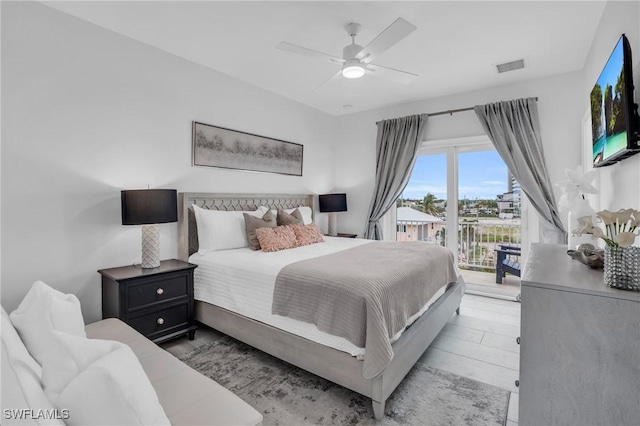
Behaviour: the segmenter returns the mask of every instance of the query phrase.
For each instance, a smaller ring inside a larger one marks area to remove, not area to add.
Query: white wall
[[[65,292],[78,294],[87,322],[101,318],[100,278],[97,269],[140,262],[140,228],[121,226],[119,191],[128,188],[174,188],[180,191],[231,192],[326,192],[333,188],[332,156],[333,118],[312,109],[34,2],[2,2],[2,215],[2,305],[9,311],[15,308],[34,280],[40,279]],[[191,120],[208,123],[304,144],[304,177],[296,177],[191,167]],[[161,258],[177,257],[177,224],[163,224],[161,228]]]
[[[640,80],[640,5],[636,2],[609,2],[583,71],[533,81],[422,101],[335,118],[36,3],[26,2],[2,2],[2,157],[1,166],[2,276],[2,305],[13,310],[35,279],[41,279],[64,291],[78,294],[88,322],[100,318],[100,279],[95,270],[139,261],[140,228],[121,226],[118,193],[122,189],[153,187],[175,188],[181,191],[258,192],[324,192],[332,190],[348,192],[349,211],[339,215],[340,232],[363,233],[375,172],[375,121],[404,115],[445,110],[537,95],[544,149],[553,182],[564,178],[564,168],[573,168],[581,162],[581,121],[588,108],[588,94],[619,35],[625,31],[632,44],[636,87]],[[304,178],[190,167],[190,131],[194,120],[305,144]],[[603,170],[601,208],[640,207],[640,155]],[[473,112],[430,118],[426,139],[430,140],[482,135],[482,130]],[[161,225],[162,259],[177,256],[177,225]],[[535,241],[535,219],[529,226]]]
[[[342,140],[336,149],[335,180],[337,189],[348,193],[349,211],[340,215],[340,232],[362,233],[366,222],[369,204],[374,185],[375,167],[376,121],[408,115],[469,107],[475,105],[519,98],[537,97],[543,147],[552,182],[565,179],[564,168],[575,168],[581,161],[581,119],[583,114],[582,101],[588,94],[583,89],[581,72],[575,72],[524,83],[507,85],[489,89],[374,110],[341,117],[338,122]],[[475,136],[485,134],[473,110],[449,115],[436,116],[428,119],[426,141]],[[533,211],[530,215],[529,231],[532,242],[537,241],[538,225],[537,215]]]
[[[640,88],[640,2],[609,1],[606,7],[583,70],[576,72],[523,83],[502,86],[489,89],[411,103],[344,116],[338,119],[341,142],[336,149],[335,178],[337,189],[348,193],[349,211],[340,215],[340,232],[363,233],[375,176],[375,157],[376,121],[408,115],[460,108],[510,99],[537,96],[543,144],[549,172],[553,182],[566,179],[564,169],[573,168],[582,163],[582,121],[589,108],[589,93],[620,35],[625,32],[632,46],[635,88]],[[612,166],[601,169],[601,186],[599,207],[614,210],[622,208],[640,208],[640,154]],[[473,111],[456,114],[432,117],[428,123],[427,140],[433,140],[480,135],[484,133]],[[536,213],[531,212],[528,225],[532,243],[538,240],[538,221]],[[636,90],[636,102],[640,102],[640,91]],[[566,221],[566,212],[561,211],[561,217]]]
[[[606,7],[601,21],[598,28],[588,57],[585,63],[582,91],[589,94],[620,36],[624,33],[629,40],[632,52],[632,64],[634,73],[635,99],[636,104],[640,102],[640,2],[609,2]],[[640,153],[611,166],[600,168],[600,190],[598,208],[614,211],[623,208],[631,208],[640,209]],[[582,100],[581,107],[584,112],[589,111],[589,98],[585,96]],[[640,245],[640,241],[636,241],[636,245]]]

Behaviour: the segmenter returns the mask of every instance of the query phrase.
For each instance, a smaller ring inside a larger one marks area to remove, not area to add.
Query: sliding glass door
[[[409,184],[397,203],[396,218],[396,240],[401,241],[421,240],[440,244],[452,250],[467,282],[472,284],[496,286],[496,281],[519,287],[519,277],[509,273],[503,280],[496,271],[498,260],[502,261],[500,250],[515,252],[520,249],[522,205],[519,186],[509,173],[506,166],[489,141],[484,137],[425,143],[419,153]],[[518,264],[518,255],[510,254],[508,259],[513,267],[510,271],[514,272]]]

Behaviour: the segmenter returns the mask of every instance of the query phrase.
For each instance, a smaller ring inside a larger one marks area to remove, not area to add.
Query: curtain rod
[[[443,115],[452,115],[455,113],[474,110],[474,107],[468,107],[464,108],[461,108],[457,109],[440,111],[433,113],[427,113],[428,117]],[[538,97],[534,97],[535,100],[538,101]],[[380,121],[375,123],[377,124],[382,121],[385,121],[383,120]]]

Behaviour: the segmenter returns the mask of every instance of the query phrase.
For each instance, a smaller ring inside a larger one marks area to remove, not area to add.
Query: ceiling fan
[[[356,23],[348,23],[345,28],[352,40],[351,44],[344,47],[341,58],[296,45],[286,42],[282,42],[277,45],[278,49],[316,58],[327,60],[333,63],[342,65],[342,69],[318,87],[342,76],[351,79],[356,79],[368,74],[389,78],[401,83],[408,84],[418,76],[412,73],[382,66],[371,63],[375,58],[418,28],[402,18],[399,18],[374,38],[367,46],[363,47],[355,43],[355,38],[361,26]]]

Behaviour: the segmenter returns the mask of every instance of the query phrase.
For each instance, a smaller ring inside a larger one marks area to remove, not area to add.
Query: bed
[[[309,336],[309,330],[301,331],[295,327],[315,327],[309,324],[288,325],[269,318],[267,313],[258,314],[260,306],[245,306],[245,311],[239,308],[249,299],[227,293],[237,272],[225,275],[225,262],[238,256],[253,256],[241,250],[202,256],[198,255],[190,256],[198,251],[198,240],[193,205],[211,210],[240,211],[252,211],[260,207],[291,209],[301,206],[307,206],[314,210],[314,196],[309,194],[234,194],[180,193],[179,198],[179,255],[182,260],[190,260],[200,264],[199,270],[200,278],[196,277],[196,320],[283,360],[370,398],[376,420],[383,417],[386,400],[435,338],[454,312],[459,312],[460,301],[464,292],[464,282],[460,280],[444,285],[412,320],[411,326],[392,340],[391,346],[393,355],[380,373],[367,379],[363,374],[362,349],[337,336]],[[326,243],[315,244],[322,247],[308,250],[339,250],[346,245],[359,246],[365,241],[326,237]],[[203,281],[207,275],[211,277],[218,277],[218,286],[211,290],[197,281]],[[218,296],[218,300],[236,300],[235,305],[224,302],[213,304],[207,295],[208,291]],[[243,274],[248,275],[246,281],[256,281],[258,276],[252,276],[251,268],[244,268]],[[255,289],[264,288],[265,300],[259,303],[268,304],[270,288],[258,285]],[[261,252],[254,252],[253,257],[257,260]],[[315,330],[316,334],[326,334]]]

